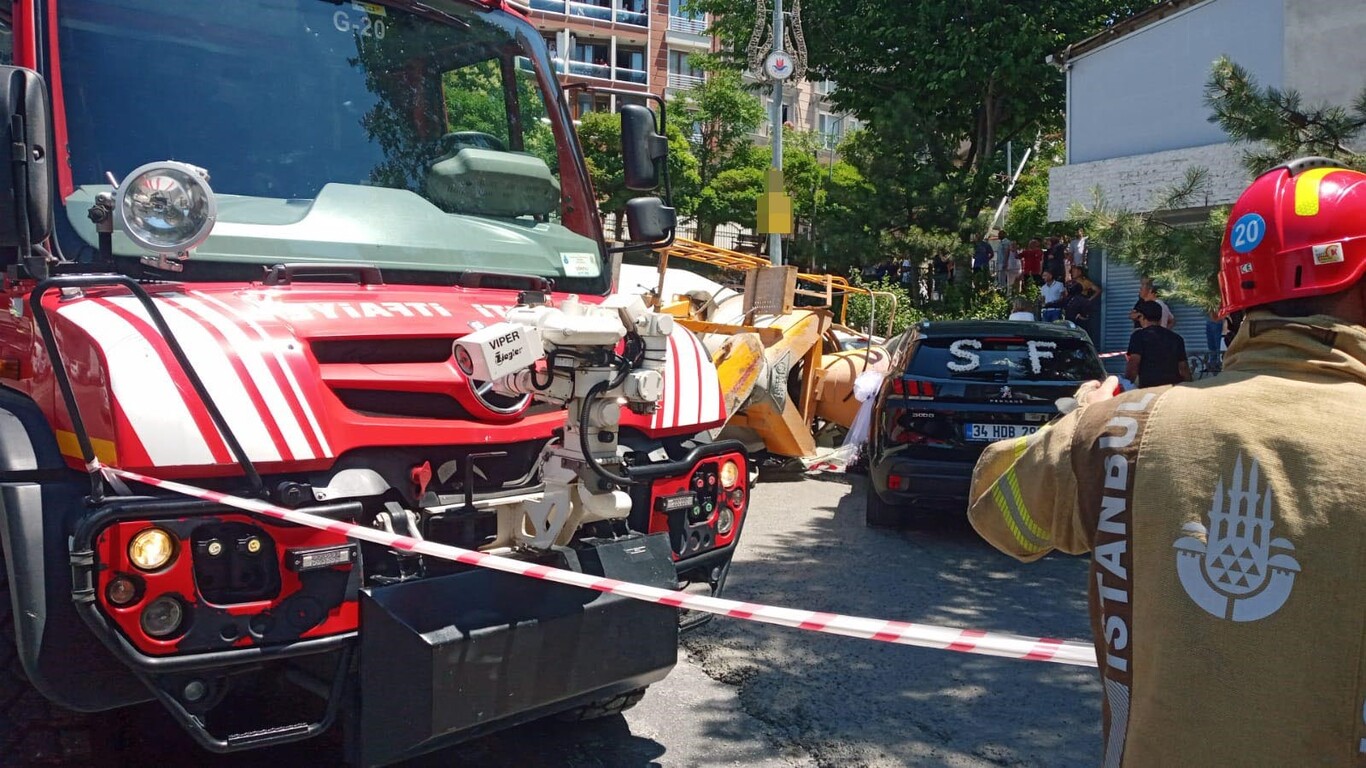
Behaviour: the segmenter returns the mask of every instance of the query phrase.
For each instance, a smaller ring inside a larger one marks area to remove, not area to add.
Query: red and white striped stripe
[[[243,330],[242,324],[235,321],[200,299],[182,296],[170,300],[188,314],[196,317],[222,339],[237,357],[245,374],[242,378],[243,385],[255,388],[259,394],[263,418],[276,425],[284,442],[284,454],[295,459],[311,459],[317,454],[303,426],[294,414],[294,408],[279,377],[271,370],[263,353],[261,341]]]
[[[316,441],[319,457],[332,457],[332,451],[314,411],[282,349],[290,340],[273,338],[245,309],[235,308],[218,297],[202,291],[190,291],[191,295],[217,308],[225,314],[250,330],[259,340],[256,345],[264,353],[269,354],[268,362],[273,360],[293,396],[294,401],[308,425],[312,440]]]
[[[355,524],[332,520],[260,501],[233,496],[123,470],[104,467],[104,471],[124,479],[251,512],[282,521],[307,526],[396,549],[513,574],[609,593],[647,602],[730,617],[838,635],[975,654],[1093,667],[1097,665],[1094,648],[1090,644],[1047,638],[1032,638],[955,628],[849,616],[753,604],[667,590],[543,566],[395,534]]]
[[[722,422],[726,419],[718,374],[702,344],[692,332],[676,325],[668,341],[668,363],[665,368],[665,387],[663,397],[651,423],[652,429],[671,429],[681,427],[710,425]]]
[[[84,330],[105,355],[111,395],[152,462],[158,466],[209,465],[216,463],[217,459],[204,434],[196,425],[191,405],[187,403],[161,357],[158,344],[127,318],[108,306],[89,300],[73,302],[59,309],[61,316]]]
[[[200,293],[199,298],[171,294],[160,304],[161,314],[251,460],[263,463],[331,457],[327,441],[281,347],[287,343],[272,338],[259,324],[212,296]],[[118,408],[155,466],[188,466],[230,463],[231,458],[225,443],[141,303],[128,296],[89,298],[62,306],[58,312],[85,331],[105,355],[111,390]]]

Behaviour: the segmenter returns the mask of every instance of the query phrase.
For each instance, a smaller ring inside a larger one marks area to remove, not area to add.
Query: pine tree
[[[1236,144],[1246,145],[1242,160],[1250,176],[1254,177],[1290,159],[1314,155],[1329,158],[1351,168],[1366,169],[1366,156],[1354,149],[1366,124],[1366,88],[1359,94],[1352,105],[1306,104],[1298,92],[1270,87],[1262,88],[1246,69],[1224,56],[1215,63],[1205,89],[1206,104],[1211,108],[1210,121],[1218,124]]]

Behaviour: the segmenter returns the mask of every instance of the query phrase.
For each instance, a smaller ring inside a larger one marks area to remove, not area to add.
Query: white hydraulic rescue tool
[[[620,487],[634,482],[619,468],[618,433],[622,405],[638,413],[653,413],[662,395],[669,336],[673,329],[673,317],[648,310],[639,296],[615,294],[599,304],[583,304],[574,295],[553,305],[545,294],[529,293],[506,316],[507,320],[456,340],[454,353],[457,364],[471,378],[493,383],[496,393],[514,397],[529,394],[541,402],[564,407],[569,415],[562,440],[548,448],[542,473],[546,489],[541,500],[522,503],[525,519],[511,531],[500,530],[498,539],[536,548],[562,544],[584,523],[627,518],[631,499]],[[500,527],[510,524],[500,515]]]

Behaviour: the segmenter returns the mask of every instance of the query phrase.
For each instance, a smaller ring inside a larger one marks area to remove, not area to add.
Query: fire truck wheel
[[[867,527],[884,528],[896,528],[906,524],[901,510],[896,507],[885,502],[877,493],[873,486],[871,479],[866,484],[865,519]]]
[[[559,714],[558,719],[569,722],[579,722],[599,719],[620,714],[633,707],[641,701],[645,694],[647,688],[642,688],[608,699],[600,700],[578,708]]]
[[[0,766],[40,766],[49,767],[98,765],[100,753],[96,745],[96,716],[73,712],[49,702],[28,682],[22,669],[15,642],[12,609],[7,572],[2,555],[0,555]]]

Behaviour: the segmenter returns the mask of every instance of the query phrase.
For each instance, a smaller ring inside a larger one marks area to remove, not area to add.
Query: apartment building
[[[816,134],[822,152],[834,152],[842,138],[857,129],[860,124],[853,116],[838,112],[829,99],[836,86],[833,81],[816,81],[788,82],[784,88],[781,117],[784,125],[794,130]],[[765,121],[756,135],[756,140],[767,143],[771,126]],[[771,111],[774,94],[768,93],[763,96],[766,108]]]
[[[681,0],[522,0],[518,5],[544,37],[562,83],[580,83],[669,97],[702,81],[702,72],[689,57],[711,50],[713,43],[704,17],[683,11]],[[572,106],[576,115],[586,111],[615,109],[623,96],[579,94]]]
[[[707,32],[707,18],[684,10],[685,0],[521,0],[518,4],[545,38],[562,83],[581,83],[670,97],[702,82],[704,76],[693,57],[713,51],[716,43]],[[818,132],[823,147],[832,151],[842,137],[856,127],[853,120],[835,112],[827,99],[834,87],[829,81],[789,83],[785,90],[783,122],[797,130]],[[580,93],[572,107],[576,115],[591,110],[614,110],[623,97]],[[755,140],[767,141],[768,128],[765,124]]]

